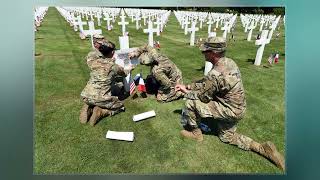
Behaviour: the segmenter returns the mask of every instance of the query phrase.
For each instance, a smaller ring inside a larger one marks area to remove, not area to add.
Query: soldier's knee
[[[188,109],[193,109],[194,105],[194,101],[193,103],[194,100],[186,100],[185,105]]]
[[[218,136],[221,141],[225,143],[231,143],[232,142],[234,138],[234,134],[229,132],[223,133],[224,132],[220,132]]]

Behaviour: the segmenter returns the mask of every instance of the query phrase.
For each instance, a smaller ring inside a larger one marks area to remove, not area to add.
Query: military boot
[[[272,142],[268,141],[262,144],[256,142],[252,142],[250,147],[251,149],[252,150],[260,154],[268,159],[273,162],[276,166],[284,171],[285,169],[285,161],[283,157],[277,150],[275,146]]]
[[[200,128],[194,128],[190,131],[186,130],[183,130],[179,133],[183,136],[187,138],[190,138],[196,140],[200,142],[203,141],[203,137],[202,132]]]
[[[103,109],[97,106],[96,105],[93,109],[93,112],[89,121],[90,125],[93,126],[101,119],[109,115],[111,115],[111,111],[106,109]]]
[[[87,122],[89,119],[92,113],[93,109],[93,108],[86,104],[84,104],[80,112],[80,118],[79,116],[80,122],[80,123],[84,124],[87,123]]]

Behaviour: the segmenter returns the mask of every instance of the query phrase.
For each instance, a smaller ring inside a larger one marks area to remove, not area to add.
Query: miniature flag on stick
[[[138,87],[138,91],[142,92],[146,92],[146,89],[144,81],[141,75],[140,77]]]
[[[275,55],[271,54],[268,59],[269,64],[271,65],[273,62],[274,56]]]
[[[130,95],[134,93],[136,87],[135,83],[132,78],[130,74],[130,79],[129,83],[130,87]]]
[[[139,72],[133,79],[135,81],[137,81],[140,77],[141,76]]]
[[[160,47],[160,42],[159,41],[155,41],[154,46],[154,47],[159,49]]]
[[[274,63],[278,63],[279,58],[279,54],[277,52],[276,55],[274,57]]]

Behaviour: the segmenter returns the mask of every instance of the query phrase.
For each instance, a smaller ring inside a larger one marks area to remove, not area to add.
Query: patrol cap
[[[202,51],[209,51],[220,52],[224,52],[226,49],[226,42],[225,38],[219,37],[209,37],[209,38],[205,40],[203,44],[200,45],[199,49]]]
[[[93,41],[98,43],[102,44],[103,39],[104,41],[104,36],[99,34],[94,34],[93,37]]]
[[[140,63],[146,65],[151,64],[153,60],[152,59],[148,54],[149,53],[143,53],[139,56],[138,60],[139,58]]]
[[[107,47],[112,49],[115,50],[116,48],[114,43],[108,40],[102,39],[104,40],[99,41],[100,44]]]

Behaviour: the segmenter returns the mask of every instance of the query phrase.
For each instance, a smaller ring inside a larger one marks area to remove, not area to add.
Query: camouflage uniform
[[[150,46],[146,45],[144,46],[139,48],[135,52],[135,56],[140,56],[139,58],[142,64],[151,64],[152,68],[151,69],[151,73],[154,78],[159,82],[160,86],[159,90],[158,91],[158,100],[162,102],[167,102],[175,100],[183,96],[184,95],[180,92],[175,92],[174,87],[177,83],[181,84],[183,83],[182,78],[182,74],[181,72],[175,64],[167,57],[157,52],[157,50]]]
[[[90,74],[90,78],[86,86],[81,93],[81,97],[83,98],[84,102],[90,106],[95,105],[105,109],[108,109],[116,112],[118,110],[124,107],[123,102],[119,100],[117,96],[111,96],[111,86],[114,82],[115,76],[119,75],[124,76],[126,74],[123,69],[123,68],[114,63],[113,59],[108,58],[103,60],[106,62],[99,61],[95,61],[91,63],[90,62],[92,70]]]
[[[97,63],[93,63],[96,61],[101,61],[101,62],[105,61],[103,54],[98,50],[97,49],[93,49],[93,50],[89,52],[86,58],[86,62],[90,70],[93,70],[94,66],[97,65],[99,64]]]
[[[185,125],[187,124],[196,129],[201,118],[212,118],[218,121],[218,137],[223,142],[233,144],[245,150],[249,150],[252,139],[243,135],[236,133],[236,126],[238,122],[244,115],[246,108],[246,103],[244,90],[239,69],[233,60],[225,57],[222,57],[213,67],[213,69],[200,81],[188,85],[191,91],[184,96],[188,99],[185,104],[186,108],[183,110],[182,119],[182,124]],[[220,50],[219,47],[214,48]]]
[[[115,82],[116,76],[126,76],[129,72],[124,70],[123,68],[114,63],[114,59],[110,58],[105,58],[101,52],[95,49],[88,54],[87,59],[87,64],[91,70],[90,74],[90,78],[86,86],[81,93],[81,96],[84,102],[90,106],[98,106],[101,108],[110,110],[112,114],[117,113],[119,110],[124,108],[123,102],[118,99],[118,97],[111,95],[111,87]],[[102,41],[102,45],[111,46],[108,41]]]
[[[92,70],[93,67],[91,66],[96,65],[92,63],[97,60],[97,61],[102,60],[102,62],[104,58],[103,54],[97,49],[95,48],[89,52],[86,58],[86,62],[90,70]],[[95,43],[99,43],[101,44],[107,42],[104,40],[104,36],[100,35],[94,35],[93,38],[93,42]]]
[[[220,37],[212,37],[207,39],[205,43],[200,46],[200,50],[205,54],[206,59],[215,62],[212,70],[202,80],[187,86],[187,89],[192,89],[184,96],[188,99],[186,102],[186,107],[183,111],[181,121],[183,125],[187,125],[185,130],[180,131],[182,136],[200,141],[204,139],[200,128],[198,128],[198,123],[201,118],[212,118],[218,122],[218,137],[223,142],[235,145],[244,150],[251,150],[265,157],[274,163],[280,168],[284,170],[285,168],[285,161],[282,155],[278,151],[273,143],[269,141],[261,144],[248,137],[236,132],[236,126],[239,121],[244,115],[246,108],[246,103],[244,90],[239,69],[233,60],[225,57],[224,56],[226,45],[225,39]],[[191,127],[191,131],[187,130],[187,127]]]

